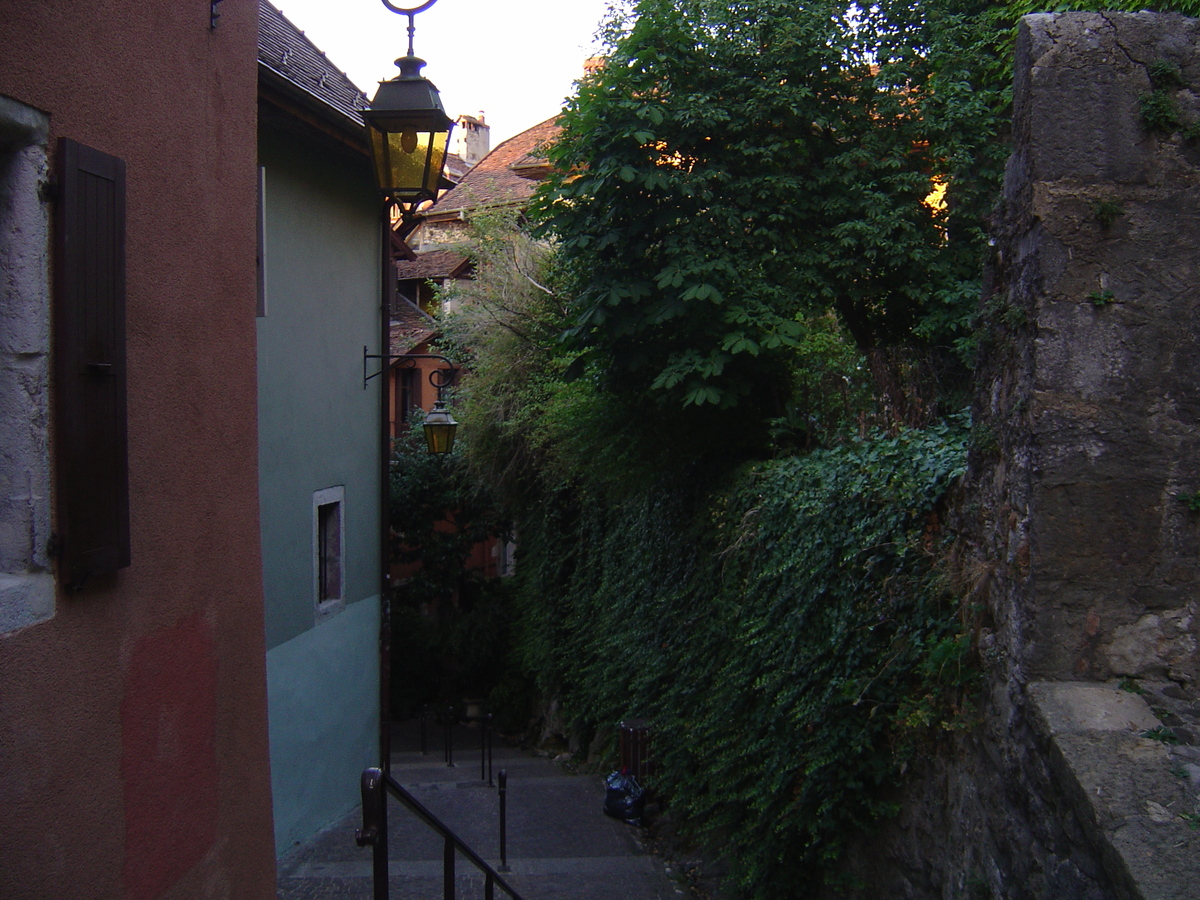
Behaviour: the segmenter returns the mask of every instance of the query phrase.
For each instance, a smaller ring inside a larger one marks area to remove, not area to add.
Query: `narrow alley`
[[[502,876],[527,900],[667,900],[687,893],[671,876],[667,865],[644,848],[639,830],[602,814],[604,791],[601,775],[572,775],[552,761],[496,742],[493,752],[493,773],[507,772],[507,858],[511,872]],[[458,726],[454,730],[454,767],[446,767],[442,730],[431,726],[426,756],[419,753],[419,730],[411,723],[393,731],[392,776],[496,869],[500,863],[497,789],[481,778],[479,730]],[[356,846],[354,832],[363,823],[359,807],[306,843],[281,856],[278,871],[278,900],[369,900],[372,896],[372,850]],[[388,801],[390,900],[429,900],[442,894],[442,840],[394,800]],[[456,862],[456,898],[483,898],[483,876],[460,856]]]

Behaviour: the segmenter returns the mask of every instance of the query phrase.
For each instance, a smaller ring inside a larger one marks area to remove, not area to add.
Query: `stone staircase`
[[[507,858],[511,871],[503,876],[528,900],[665,900],[685,895],[661,860],[649,854],[642,844],[640,831],[602,814],[604,791],[601,776],[570,774],[554,762],[496,742],[493,769],[507,771]],[[431,729],[428,755],[421,756],[415,723],[399,726],[394,732],[391,776],[495,868],[500,864],[497,790],[481,780],[478,731],[457,725],[454,732],[454,768],[445,765],[440,729]],[[289,900],[371,900],[371,849],[356,847],[353,831],[362,825],[361,812],[358,808],[279,861],[278,898]],[[391,900],[431,900],[442,897],[443,841],[394,801],[388,809],[389,891]],[[483,876],[461,861],[456,866],[456,899],[484,897]]]

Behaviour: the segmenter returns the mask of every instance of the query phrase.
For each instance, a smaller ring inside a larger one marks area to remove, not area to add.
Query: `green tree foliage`
[[[861,3],[778,0],[638,0],[610,26],[607,65],[584,80],[564,112],[564,136],[549,152],[558,169],[535,203],[545,231],[559,240],[570,301],[567,336],[605,375],[604,387],[668,397],[685,404],[742,405],[745,412],[778,415],[782,395],[763,386],[783,384],[784,350],[801,340],[802,319],[834,311],[861,352],[898,346],[910,372],[944,376],[973,357],[972,331],[986,244],[986,223],[1002,178],[1011,96],[1011,48],[1018,17],[1038,9],[1151,8],[1200,13],[1198,0],[990,4],[966,0]],[[896,365],[874,365],[877,394],[893,400],[903,392]],[[946,186],[945,207],[934,211],[924,203],[935,182]]]
[[[848,432],[863,430],[870,420],[873,406],[868,361],[845,337],[835,315],[831,313],[803,321],[800,339],[790,355],[791,386],[782,414],[771,421],[772,442],[777,453],[834,445]]]
[[[518,517],[516,660],[547,696],[557,696],[578,737],[599,736],[628,715],[649,717],[655,725],[656,783],[678,816],[731,862],[739,897],[816,897],[846,840],[895,810],[885,798],[918,752],[939,730],[963,726],[971,688],[970,614],[946,593],[937,505],[964,464],[966,423],[931,424],[942,373],[968,359],[990,214],[1006,160],[1012,42],[1018,17],[1033,4],[938,0],[857,5],[776,0],[640,0],[610,28],[611,55],[566,108],[562,140],[548,152],[558,169],[536,200],[543,245],[509,222],[481,223],[476,281],[455,290],[462,309],[447,328],[474,363],[461,421],[474,472],[500,488]],[[946,185],[944,208],[924,204],[935,182]],[[778,458],[736,466],[769,448]],[[1196,13],[1200,0],[1171,4]]]
[[[571,296],[569,338],[600,361],[613,387],[650,389],[689,404],[735,405],[778,378],[784,349],[796,346],[803,332],[798,317],[835,311],[860,350],[921,343],[943,347],[965,338],[980,258],[979,205],[952,200],[955,192],[966,197],[978,146],[990,137],[974,120],[987,117],[988,105],[934,48],[963,23],[961,14],[942,14],[941,5],[882,3],[865,10],[836,2],[796,4],[787,0],[639,0],[629,21],[614,29],[608,64],[581,83],[563,118],[564,135],[549,153],[557,168],[536,203],[545,230],[558,240]],[[952,194],[950,207],[935,211],[924,202],[938,181],[948,180]]]
[[[561,385],[561,372],[571,360],[560,353],[555,341],[566,320],[565,308],[555,289],[549,247],[528,238],[514,211],[481,214],[472,219],[470,254],[475,272],[470,280],[450,283],[442,292],[443,307],[455,310],[443,319],[445,338],[441,345],[466,360],[470,373],[459,393],[462,443],[477,478],[499,490],[505,500],[514,501],[533,487],[533,482],[546,480],[551,459],[543,426],[545,408]]]
[[[641,479],[664,467],[693,464],[692,455],[681,461],[678,448],[722,447],[725,442],[702,431],[703,419],[685,424],[656,410],[650,416],[628,397],[601,392],[593,378],[570,378],[569,371],[581,354],[557,339],[567,324],[568,312],[555,250],[528,235],[514,212],[485,214],[472,219],[474,278],[450,286],[442,297],[454,311],[444,319],[445,342],[457,356],[469,360],[470,374],[459,393],[462,441],[475,476],[492,487],[516,512],[548,493],[586,482],[594,488],[608,484],[619,494],[635,490]]]

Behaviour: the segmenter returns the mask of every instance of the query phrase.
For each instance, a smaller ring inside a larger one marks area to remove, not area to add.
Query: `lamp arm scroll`
[[[391,368],[397,363],[407,362],[411,366],[415,365],[415,361],[423,359],[436,360],[444,364],[444,368],[430,370],[428,376],[429,383],[438,391],[438,399],[442,399],[444,389],[453,383],[461,367],[457,366],[446,357],[438,354],[370,354],[367,346],[363,347],[363,388],[366,389],[369,381]],[[385,361],[381,371],[368,373],[368,363],[372,360]]]
[[[409,40],[408,53],[409,58],[414,56],[414,44],[415,28],[414,19],[415,15],[428,9],[435,4],[438,0],[430,0],[416,7],[410,8],[400,7],[395,5],[387,0],[382,0],[384,6],[388,9],[398,14],[405,15],[408,17],[408,36]]]
[[[384,6],[390,10],[399,14],[408,15],[415,15],[426,10],[435,4],[438,0],[430,0],[416,7],[410,8],[405,8],[397,6],[387,0],[382,0]]]

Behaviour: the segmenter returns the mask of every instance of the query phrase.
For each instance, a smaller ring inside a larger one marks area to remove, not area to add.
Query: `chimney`
[[[469,167],[474,166],[490,151],[490,127],[485,123],[484,112],[480,111],[477,116],[459,115],[457,119],[452,151],[461,157]]]

